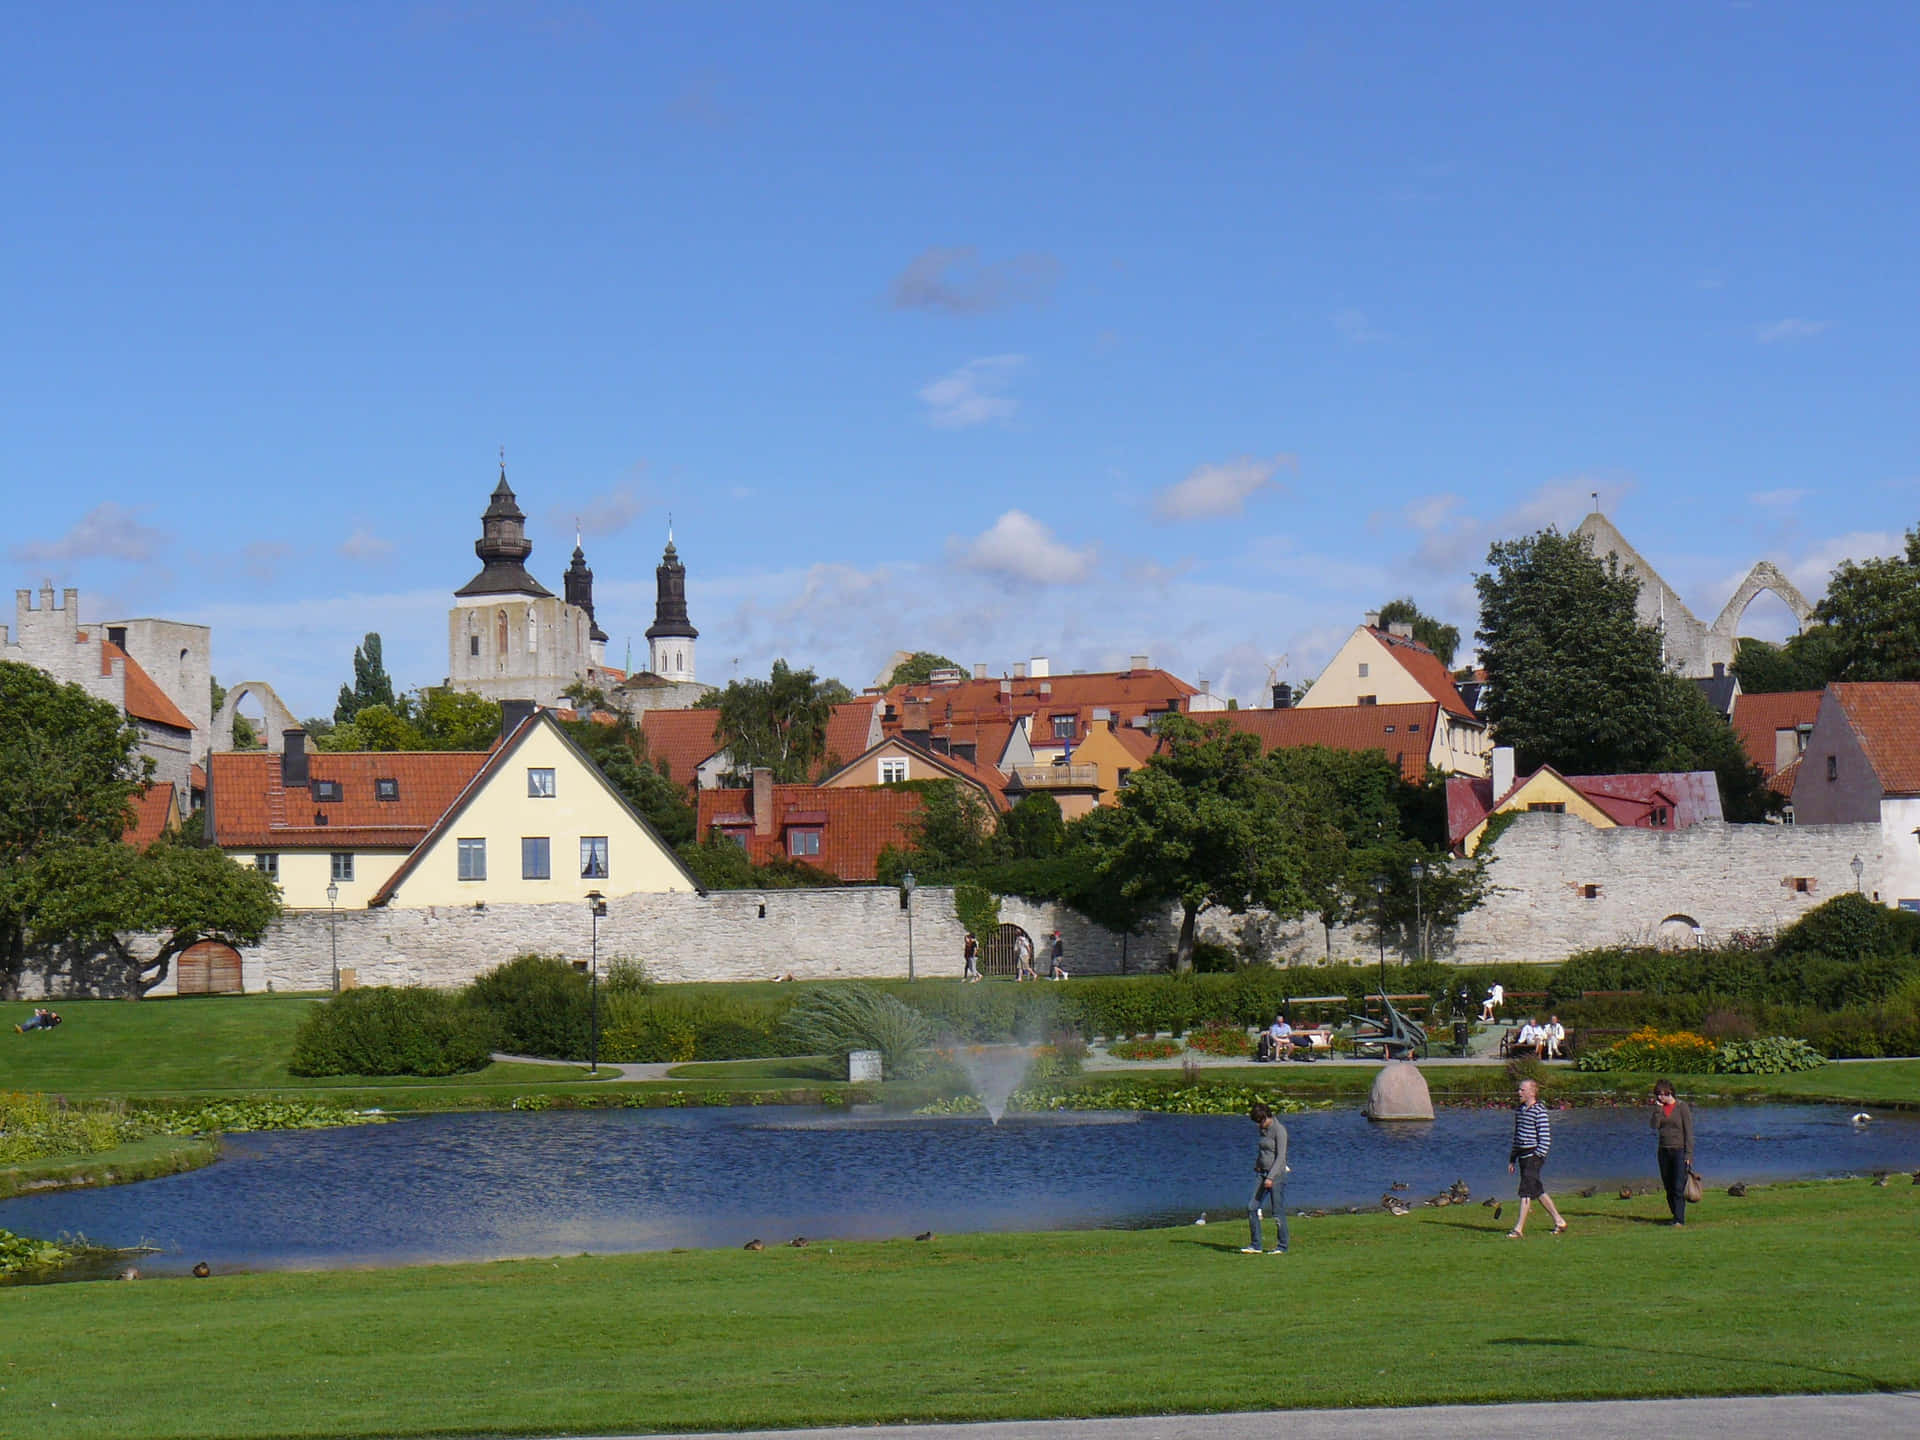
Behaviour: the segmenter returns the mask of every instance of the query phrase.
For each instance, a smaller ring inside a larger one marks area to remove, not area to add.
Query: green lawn
[[[1297,1221],[1289,1257],[1241,1257],[1242,1226],[911,1240],[358,1272],[276,1274],[0,1289],[0,1332],[6,1336],[0,1435],[159,1437],[549,1434],[1479,1401],[1909,1389],[1920,1385],[1920,1291],[1886,1280],[1920,1269],[1920,1188],[1859,1183],[1781,1186],[1737,1200],[1713,1193],[1683,1233],[1657,1225],[1658,1199],[1570,1201],[1568,1235],[1513,1242],[1481,1207]]]

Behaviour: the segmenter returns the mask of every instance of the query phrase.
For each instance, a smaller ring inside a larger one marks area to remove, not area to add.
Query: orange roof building
[[[1439,708],[1429,760],[1445,774],[1487,775],[1491,745],[1487,725],[1465,701],[1446,666],[1434,652],[1413,638],[1409,624],[1379,625],[1377,614],[1369,614],[1322,670],[1295,708],[1312,709],[1435,703]]]
[[[856,882],[876,880],[878,857],[887,846],[904,849],[912,843],[913,824],[922,807],[922,797],[916,790],[881,787],[837,788],[773,783],[770,770],[755,771],[753,788],[701,790],[698,797],[697,835],[703,838],[716,834],[740,844],[756,865],[782,859],[805,864],[843,881]]]
[[[1208,723],[1225,723],[1230,729],[1258,737],[1265,751],[1314,746],[1349,752],[1379,751],[1399,768],[1402,778],[1411,783],[1424,782],[1428,768],[1446,757],[1439,702],[1427,702],[1265,710],[1242,709],[1207,718]]]
[[[1793,791],[1789,773],[1797,764],[1811,735],[1823,692],[1816,690],[1754,694],[1742,691],[1735,697],[1731,723],[1748,757],[1766,775],[1768,786],[1789,797]]]

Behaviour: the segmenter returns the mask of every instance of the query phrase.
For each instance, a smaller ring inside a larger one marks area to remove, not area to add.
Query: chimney
[[[1411,622],[1396,621],[1388,623],[1387,630],[1389,635],[1398,638],[1413,639],[1413,627]]]
[[[754,820],[754,833],[759,836],[768,836],[774,833],[774,789],[773,770],[768,767],[755,767],[752,772],[751,808]]]
[[[1151,668],[1150,656],[1145,654],[1135,654],[1130,657],[1129,670],[1136,672],[1143,672]]]
[[[1199,691],[1202,696],[1206,696],[1210,695],[1210,682],[1209,678],[1202,676],[1198,682]]]
[[[1515,752],[1512,746],[1496,746],[1492,752],[1492,795],[1496,802],[1503,798],[1513,786],[1515,779]]]
[[[1041,656],[1031,658],[1029,666],[1029,674],[1036,679],[1044,678],[1050,676],[1050,665],[1047,657]]]
[[[501,737],[503,741],[515,733],[539,708],[537,702],[525,699],[507,699],[501,701]]]
[[[283,751],[281,757],[281,782],[284,789],[306,788],[310,779],[309,758],[305,745],[307,733],[301,728],[291,728],[283,732]]]
[[[906,700],[901,707],[901,729],[904,736],[916,742],[924,745],[930,735],[931,727],[929,701],[923,700]]]
[[[973,678],[977,681],[983,681],[988,679],[988,666],[984,663],[976,663],[973,667],[972,672]]]
[[[1380,611],[1371,611],[1364,614],[1363,621],[1366,628],[1371,629],[1378,629],[1380,622]]]
[[[1289,682],[1278,682],[1272,686],[1271,704],[1273,709],[1287,709],[1292,707],[1293,699],[1293,691]]]
[[[1721,679],[1725,678],[1726,672],[1726,665],[1722,662],[1714,662],[1712,668],[1712,675],[1714,679]]]
[[[1017,679],[1025,679],[1027,676],[1027,669],[1026,662],[1014,662],[1012,669],[1012,678]]]

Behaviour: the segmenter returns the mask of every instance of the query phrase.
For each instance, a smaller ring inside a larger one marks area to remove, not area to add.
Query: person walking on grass
[[[1657,1163],[1674,1227],[1684,1227],[1687,1203],[1686,1186],[1693,1162],[1694,1133],[1690,1107],[1678,1099],[1672,1082],[1661,1078],[1653,1090],[1651,1126],[1657,1137]]]
[[[1251,1242],[1241,1253],[1258,1254],[1263,1253],[1262,1207],[1269,1207],[1276,1223],[1276,1247],[1272,1254],[1286,1254],[1289,1247],[1289,1233],[1284,1198],[1288,1143],[1288,1132],[1265,1103],[1255,1102],[1248,1113],[1258,1128],[1256,1159],[1256,1184],[1248,1206]]]
[[[1551,1145],[1551,1127],[1547,1109],[1539,1102],[1537,1081],[1526,1079],[1519,1083],[1514,1133],[1509,1159],[1509,1174],[1519,1168],[1519,1212],[1514,1226],[1506,1235],[1512,1239],[1522,1239],[1532,1203],[1537,1198],[1553,1221],[1552,1234],[1565,1232],[1567,1224],[1544,1189],[1541,1173]]]

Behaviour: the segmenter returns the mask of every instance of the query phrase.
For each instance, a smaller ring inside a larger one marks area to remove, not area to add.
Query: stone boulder
[[[1430,1121],[1435,1117],[1427,1083],[1418,1066],[1412,1062],[1400,1061],[1385,1064],[1375,1078],[1364,1113],[1372,1121]]]

